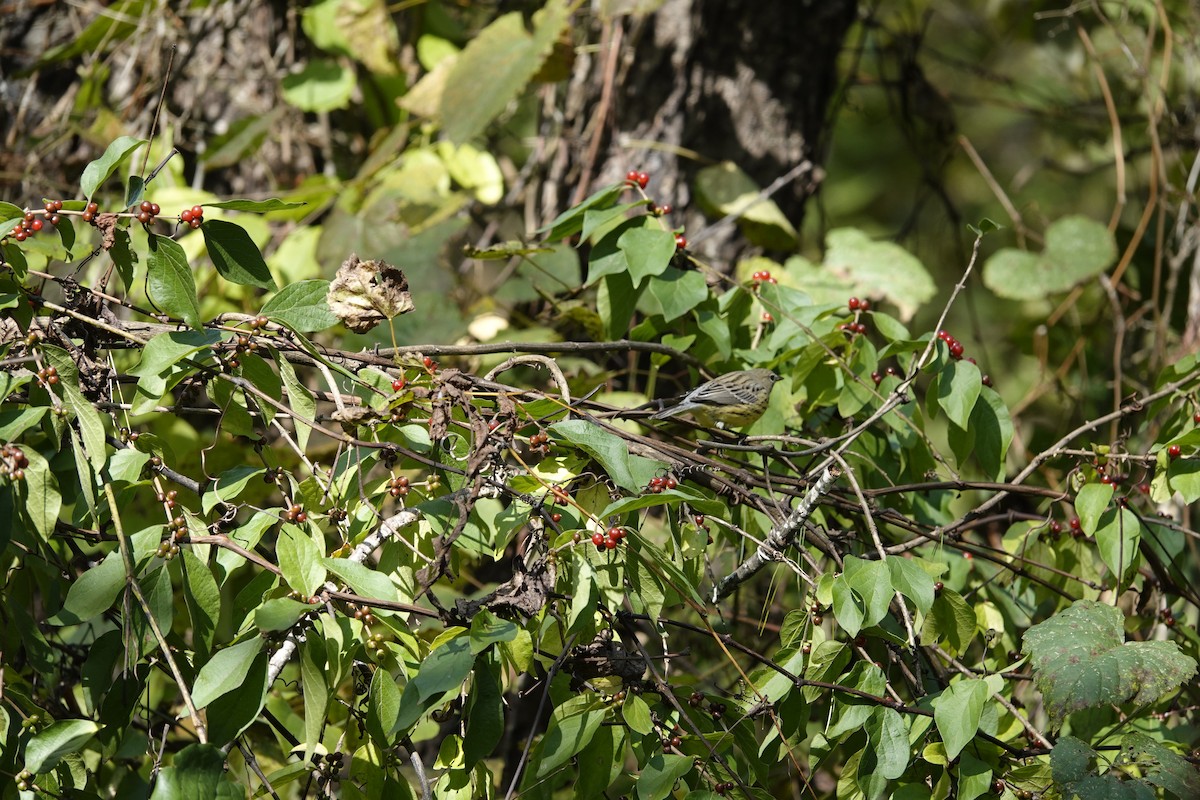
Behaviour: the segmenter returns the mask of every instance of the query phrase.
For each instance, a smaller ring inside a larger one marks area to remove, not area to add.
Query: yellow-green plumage
[[[690,391],[676,403],[653,415],[652,419],[661,419],[689,412],[702,424],[711,426],[715,423],[723,427],[741,427],[751,424],[761,416],[768,406],[772,387],[782,378],[770,370],[755,368],[725,374],[703,384]]]

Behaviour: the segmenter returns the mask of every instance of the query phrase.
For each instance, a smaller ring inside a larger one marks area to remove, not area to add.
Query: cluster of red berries
[[[688,241],[686,237],[681,233],[677,233],[675,236],[675,242],[678,250],[685,250],[688,245]]]
[[[409,492],[410,481],[408,477],[401,475],[390,480],[388,486],[388,493],[395,498],[406,496]]]
[[[0,476],[7,476],[16,482],[25,479],[25,470],[29,464],[28,458],[18,446],[5,444],[0,446]]]
[[[1175,460],[1181,457],[1182,451],[1181,446],[1176,444],[1177,445],[1170,445],[1167,449],[1168,456],[1171,460]]]
[[[631,186],[636,186],[642,189],[647,187],[649,180],[649,176],[647,173],[634,170],[631,170],[626,173],[625,182]]]
[[[148,224],[153,222],[161,212],[161,208],[158,204],[143,200],[138,207],[139,209],[136,214],[136,219],[143,224]]]
[[[665,476],[657,476],[650,479],[645,491],[649,493],[657,494],[661,493],[665,490],[672,490],[676,488],[678,483],[673,477]]]
[[[39,386],[55,385],[59,383],[59,377],[56,369],[53,365],[39,369],[36,374],[38,380]]]
[[[963,358],[964,348],[962,344],[946,330],[940,330],[937,335],[939,339],[947,344],[951,357],[956,360],[960,360]]]
[[[602,550],[606,549],[611,550],[616,549],[626,534],[624,530],[618,526],[612,526],[604,533],[597,531],[592,534],[591,540],[598,550]]]
[[[26,211],[11,234],[16,241],[23,241],[43,229],[47,222],[52,226],[57,226],[61,220],[58,212],[63,208],[63,202],[59,200],[45,202],[45,214],[40,217],[32,211]]]
[[[543,457],[547,456],[550,451],[550,437],[546,432],[542,431],[533,435],[529,439],[529,443],[532,449]]]
[[[871,373],[871,377],[875,385],[878,386],[881,382],[884,376],[899,376],[898,370],[894,367],[889,366],[881,373],[877,371]]]
[[[768,270],[760,270],[753,273],[751,277],[752,280],[756,285],[764,283],[777,284],[777,281]]]
[[[1164,625],[1168,627],[1174,627],[1176,623],[1172,610],[1168,607],[1164,607],[1160,613]]]
[[[566,488],[559,486],[553,486],[549,489],[554,503],[562,505],[568,504],[570,500],[570,495]]]
[[[82,213],[82,220],[89,224],[93,224],[100,208],[96,202],[89,202]]]
[[[648,210],[651,215],[658,217],[664,216],[670,214],[673,209],[671,205],[667,204],[657,205],[652,203],[648,206]]]
[[[203,208],[199,205],[194,205],[189,209],[185,209],[180,212],[180,221],[189,225],[192,229],[196,229],[200,227],[203,221]]]
[[[866,324],[861,322],[852,322],[839,325],[839,329],[847,333],[851,336],[864,334],[868,331]]]
[[[670,748],[677,749],[682,745],[683,733],[683,729],[676,723],[670,731],[664,728],[662,732],[660,742],[664,750]]]
[[[284,514],[283,517],[286,522],[292,522],[302,524],[307,521],[308,516],[301,505],[292,503]]]
[[[159,502],[164,504],[169,511],[175,508],[177,504],[177,498],[178,492],[175,490],[170,490],[164,494],[163,492],[156,493],[156,500]]]
[[[438,370],[438,363],[429,356],[425,356],[422,361],[423,365],[428,372],[433,373]]]
[[[138,431],[132,431],[127,427],[120,427],[118,431],[118,437],[121,443],[124,444],[135,443],[141,437]]]
[[[862,299],[855,297],[850,297],[847,302],[847,306],[850,311],[866,311],[870,310],[871,306],[869,299]]]
[[[249,321],[249,324],[252,330],[257,331],[261,330],[267,327],[270,321],[269,318],[263,315],[260,315]]]
[[[813,602],[810,607],[811,619],[813,626],[820,626],[823,622],[822,608],[820,604],[816,602]]]
[[[353,615],[355,619],[362,621],[365,625],[372,625],[376,620],[369,606],[354,606],[355,608]]]

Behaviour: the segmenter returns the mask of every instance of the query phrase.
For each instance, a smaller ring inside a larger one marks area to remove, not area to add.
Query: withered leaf
[[[339,269],[328,290],[327,303],[333,313],[351,330],[357,333],[365,333],[384,320],[412,311],[415,307],[408,291],[407,280],[401,270],[383,261],[361,261],[356,254],[351,254]]]

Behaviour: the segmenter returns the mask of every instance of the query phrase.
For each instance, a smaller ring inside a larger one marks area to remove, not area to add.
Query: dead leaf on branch
[[[384,320],[412,311],[415,307],[408,289],[407,280],[401,270],[383,261],[361,261],[356,254],[351,254],[339,269],[328,290],[327,302],[332,312],[354,333],[365,333]]]

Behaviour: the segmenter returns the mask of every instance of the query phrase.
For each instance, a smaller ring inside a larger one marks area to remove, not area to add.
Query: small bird
[[[781,380],[780,376],[768,369],[756,368],[724,374],[695,388],[680,398],[678,402],[652,415],[651,419],[662,419],[684,413],[691,412],[702,425],[711,426],[715,423],[719,427],[741,427],[751,424],[761,416],[767,408],[774,383]]]

